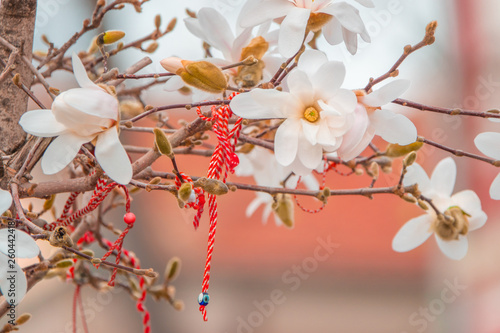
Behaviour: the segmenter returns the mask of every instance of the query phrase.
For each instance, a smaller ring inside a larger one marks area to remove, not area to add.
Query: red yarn
[[[214,121],[212,128],[218,139],[218,143],[215,149],[210,162],[208,172],[208,178],[226,181],[228,172],[233,173],[235,167],[240,163],[235,153],[235,146],[240,134],[242,118],[238,118],[232,129],[229,131],[229,120],[233,114],[228,104],[217,108],[212,105],[212,117],[208,118],[202,115],[199,107],[197,110],[199,116],[203,119],[209,121]],[[211,262],[214,246],[217,221],[217,204],[216,195],[208,194],[210,226],[208,238],[207,255],[202,285],[202,293],[208,292],[210,278]],[[203,320],[207,321],[206,305],[200,305],[199,310],[202,312]],[[230,100],[239,93],[234,93],[228,98]]]

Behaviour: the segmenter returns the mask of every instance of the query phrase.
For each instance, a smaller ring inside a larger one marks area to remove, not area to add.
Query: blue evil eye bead
[[[210,298],[210,297],[208,293],[200,293],[198,297],[198,303],[203,306],[204,306],[208,305]]]

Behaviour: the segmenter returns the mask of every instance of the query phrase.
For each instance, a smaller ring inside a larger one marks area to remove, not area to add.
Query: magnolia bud
[[[183,311],[185,306],[184,307],[184,303],[180,300],[175,300],[173,304],[174,309],[178,311]]]
[[[43,205],[43,209],[46,211],[50,210],[52,207],[54,203],[56,195],[51,195],[50,198],[45,201]]]
[[[183,60],[177,57],[169,57],[160,61],[161,66],[168,71],[168,72],[177,74],[177,71],[183,70],[184,66],[182,60],[183,62]]]
[[[73,264],[74,264],[72,259],[64,259],[59,261],[54,265],[58,268],[67,268],[73,266]]]
[[[188,183],[183,183],[180,187],[178,191],[178,198],[184,202],[187,202],[189,199],[191,195],[193,189],[192,184]]]
[[[291,195],[287,194],[282,194],[280,193],[275,196],[275,202],[273,205],[273,209],[285,226],[289,228],[293,228],[294,224],[294,207]]]
[[[89,55],[94,53],[98,51],[99,48],[98,47],[97,42],[98,36],[95,36],[92,40],[87,51],[87,52]]]
[[[154,22],[154,26],[155,24],[156,29],[159,29],[161,25],[161,15],[159,14],[158,13],[155,17]]]
[[[148,53],[154,53],[157,49],[159,45],[157,42],[152,42],[144,51]]]
[[[93,258],[92,257],[91,262],[93,265],[98,265],[102,263],[102,260],[99,258]]]
[[[31,319],[31,314],[27,313],[25,313],[21,315],[15,320],[16,325],[21,325],[25,323]]]
[[[210,179],[203,177],[201,177],[194,182],[195,187],[200,187],[204,189],[207,193],[215,195],[222,195],[228,193],[229,189],[228,189],[227,185],[220,181],[215,179]]]
[[[429,208],[429,207],[426,202],[420,199],[418,199],[417,202],[420,208],[422,208],[424,210],[428,210]]]
[[[157,128],[153,129],[155,136],[155,143],[158,150],[161,154],[166,156],[170,158],[170,159],[174,158],[172,147],[168,139],[165,134],[161,129]]]
[[[379,167],[378,163],[374,162],[373,161],[370,165],[369,169],[370,173],[373,178],[374,179],[378,179],[379,175]]]
[[[180,258],[176,257],[172,257],[167,264],[165,271],[165,283],[168,283],[169,281],[173,281],[179,274],[181,267],[181,262]]]
[[[168,24],[166,30],[166,32],[170,32],[171,31],[175,28],[177,21],[176,17],[175,19],[174,17]]]
[[[221,93],[227,89],[227,81],[226,77],[220,68],[213,64],[207,61],[199,61],[197,62],[191,62],[185,65],[185,70],[180,72],[179,76],[181,77],[184,82],[199,89],[212,93]]]
[[[154,178],[150,180],[148,184],[155,185],[159,184],[161,181],[162,180],[161,177],[154,177]]]
[[[415,161],[417,156],[417,153],[414,151],[413,150],[404,160],[404,165],[407,167],[411,166]]]
[[[114,31],[108,31],[104,32],[97,36],[97,38],[96,42],[98,46],[101,45],[107,45],[112,44],[118,41],[124,37],[125,33],[122,31],[116,30],[112,30]]]
[[[395,158],[398,157],[404,156],[410,153],[410,152],[419,150],[423,145],[423,143],[421,142],[415,142],[408,145],[403,146],[396,144],[389,144],[387,147],[386,152],[386,156]]]

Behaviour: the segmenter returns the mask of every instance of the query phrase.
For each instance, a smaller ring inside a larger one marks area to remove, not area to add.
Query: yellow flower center
[[[303,115],[306,120],[312,123],[316,122],[319,118],[319,113],[317,109],[311,106],[306,108]]]

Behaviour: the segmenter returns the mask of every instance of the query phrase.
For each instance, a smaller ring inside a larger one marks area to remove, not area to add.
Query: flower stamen
[[[311,106],[306,108],[303,115],[306,120],[312,123],[316,122],[319,118],[319,113],[317,109]]]

